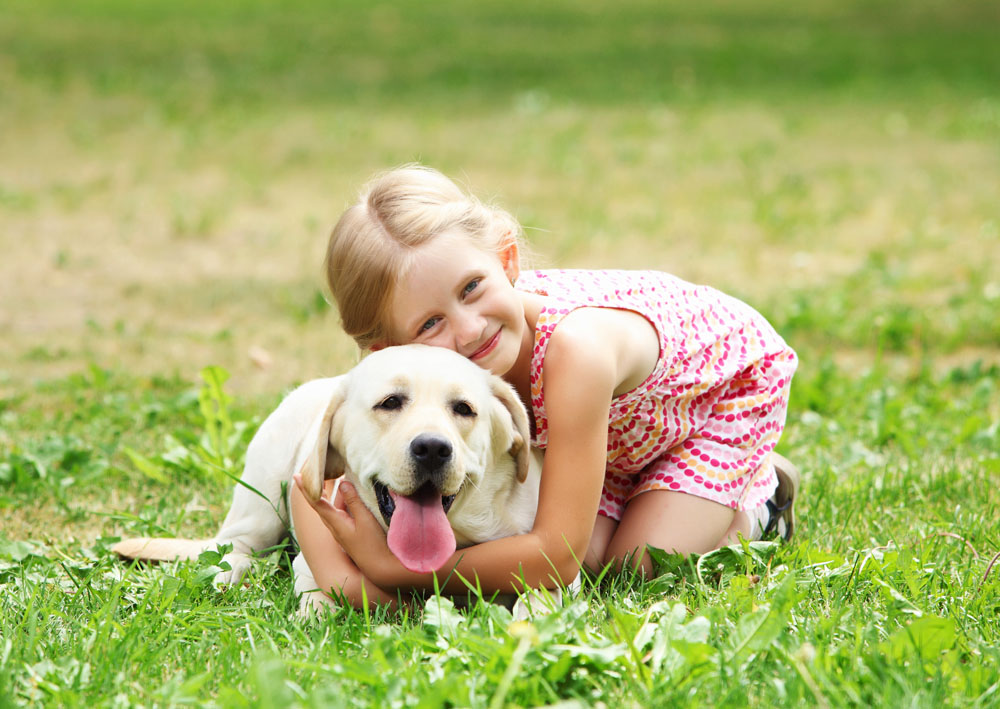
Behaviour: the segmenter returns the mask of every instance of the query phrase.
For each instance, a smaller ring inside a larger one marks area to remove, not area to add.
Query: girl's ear
[[[518,245],[516,241],[513,241],[503,247],[498,253],[503,269],[505,273],[512,283],[516,280],[519,275],[519,256]]]

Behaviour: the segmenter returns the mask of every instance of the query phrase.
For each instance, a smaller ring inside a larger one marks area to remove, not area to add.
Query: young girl
[[[551,587],[576,577],[581,562],[593,569],[629,560],[644,573],[652,569],[646,545],[683,553],[702,553],[773,529],[790,538],[798,472],[772,451],[782,431],[796,355],[760,314],[741,302],[712,289],[656,272],[600,271],[519,271],[520,226],[509,213],[477,201],[440,173],[423,167],[404,167],[379,176],[341,218],[330,237],[326,274],[346,331],[364,351],[413,342],[450,348],[512,383],[533,416],[533,444],[546,449],[537,515],[531,532],[459,550],[437,576],[449,592],[466,590],[452,570],[486,590],[507,592],[522,585]],[[381,528],[349,484],[342,484],[334,502],[323,500],[311,506],[299,488],[293,489],[292,510],[300,545],[320,587],[342,594],[351,602],[392,603],[400,590],[433,588],[433,575],[408,572],[389,551]]]

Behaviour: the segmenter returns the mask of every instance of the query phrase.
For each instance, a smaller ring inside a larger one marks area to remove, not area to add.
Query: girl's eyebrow
[[[462,274],[457,289],[460,293],[472,280],[483,277],[484,273],[483,269],[479,268],[474,269],[470,269]]]
[[[486,275],[484,269],[477,267],[475,268],[471,268],[465,271],[458,277],[456,282],[451,289],[455,294],[460,295],[468,284],[473,280],[482,278]]]

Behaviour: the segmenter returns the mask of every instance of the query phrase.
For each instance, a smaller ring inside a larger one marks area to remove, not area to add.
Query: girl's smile
[[[469,359],[474,360],[480,359],[485,357],[495,349],[500,340],[500,331],[498,330],[488,342],[481,348],[469,356]]]

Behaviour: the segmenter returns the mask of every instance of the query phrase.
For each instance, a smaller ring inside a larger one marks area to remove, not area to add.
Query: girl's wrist
[[[366,575],[369,580],[388,592],[392,593],[403,592],[411,592],[415,590],[431,591],[434,587],[434,582],[430,574],[420,574],[406,569],[398,559],[389,552],[372,563],[371,573]],[[439,578],[443,584],[444,578],[442,572],[438,572]]]
[[[386,552],[373,556],[365,566],[365,576],[373,583],[381,588],[394,591],[406,584],[400,581],[400,576],[405,570],[397,559],[386,548]]]
[[[359,610],[363,609],[366,602],[371,606],[382,606],[397,607],[397,593],[391,593],[371,579],[361,575],[345,586],[342,591],[350,605]]]

